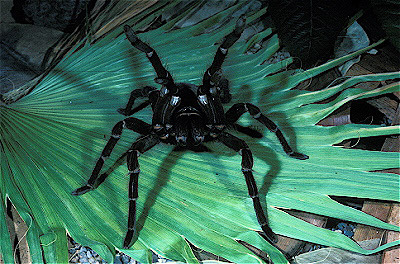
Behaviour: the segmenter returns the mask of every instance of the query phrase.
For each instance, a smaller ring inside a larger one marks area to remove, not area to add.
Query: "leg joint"
[[[131,149],[127,151],[129,152],[128,153],[136,152],[137,157],[139,157],[141,153],[140,152],[139,150]]]
[[[226,54],[227,54],[228,49],[226,48],[220,47],[220,49],[221,53],[225,55]]]
[[[140,169],[138,168],[135,169],[128,172],[129,174],[140,173]]]
[[[277,127],[275,124],[275,127],[271,127],[270,130],[271,132],[276,133],[279,131],[278,125]]]
[[[154,52],[153,50],[151,51],[146,53],[146,55],[148,58],[152,57],[152,56]]]
[[[243,152],[243,151],[247,151],[245,152],[250,151],[250,148],[247,146],[244,147],[240,149],[239,148],[238,154],[242,156]]]
[[[251,116],[256,119],[260,118],[261,114],[261,112],[259,112],[253,115]]]
[[[259,115],[258,117],[254,117],[256,118],[257,118],[260,116],[261,116],[261,112],[259,108],[256,106],[250,103],[246,103],[246,105],[245,103],[246,109],[253,117],[257,115]]]
[[[125,126],[125,121],[120,121],[113,127],[112,131],[112,135],[115,139],[115,136],[120,136],[122,133],[122,131]]]

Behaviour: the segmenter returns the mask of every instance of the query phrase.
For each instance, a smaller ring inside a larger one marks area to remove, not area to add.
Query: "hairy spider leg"
[[[253,160],[252,153],[245,141],[242,140],[228,133],[222,132],[218,138],[223,144],[239,153],[242,157],[242,161],[241,165],[243,174],[244,174],[249,195],[252,199],[255,212],[259,223],[264,233],[263,238],[272,243],[277,243],[277,238],[276,234],[272,231],[268,224],[267,218],[264,213],[263,209],[260,202],[258,190],[252,171],[253,164]]]
[[[215,79],[220,79],[221,71],[221,67],[225,59],[229,49],[240,37],[244,29],[246,20],[244,14],[237,20],[235,28],[230,34],[226,35],[222,43],[217,50],[211,65],[206,71],[203,76],[202,85],[199,86],[197,93],[199,102],[211,123],[207,125],[211,131],[212,135],[214,136],[225,127],[225,120],[224,111],[222,106],[222,102],[229,102],[230,98],[230,94],[226,87],[219,93],[216,86]]]
[[[294,152],[283,135],[281,131],[274,122],[261,113],[260,109],[256,106],[250,103],[237,103],[232,106],[225,114],[227,122],[230,123],[235,123],[239,118],[242,115],[246,112],[249,112],[251,116],[261,123],[267,127],[270,131],[275,133],[286,154],[293,158],[304,160],[310,158],[306,155],[298,152]]]
[[[138,198],[138,178],[140,171],[138,159],[139,155],[147,151],[153,147],[160,142],[160,140],[157,135],[153,134],[148,135],[138,139],[137,141],[133,143],[127,154],[127,161],[128,173],[130,177],[129,186],[129,203],[128,226],[128,230],[125,237],[123,245],[124,248],[128,248],[131,246],[133,237],[136,231],[136,202]]]
[[[235,29],[229,34],[225,37],[223,43],[219,47],[214,57],[213,61],[211,65],[204,74],[202,84],[199,88],[198,94],[205,94],[209,93],[210,86],[213,86],[211,79],[216,72],[221,69],[221,67],[225,59],[229,49],[240,37],[245,27],[246,19],[244,15],[239,17],[236,23]]]
[[[108,168],[104,173],[100,174],[98,178],[96,179],[94,184],[93,185],[93,189],[96,189],[100,184],[104,182],[109,175],[118,167],[125,163],[126,161],[127,152],[125,152],[115,161],[113,165]]]
[[[253,138],[262,138],[263,136],[263,134],[256,130],[250,127],[243,126],[239,124],[235,123],[233,124],[231,124],[234,129],[239,132],[247,135]]]
[[[141,40],[139,38],[134,32],[130,26],[126,25],[125,24],[124,29],[125,33],[132,46],[145,53],[147,58],[148,58],[154,69],[156,71],[157,77],[155,80],[158,83],[166,86],[171,93],[173,94],[177,92],[177,88],[175,87],[174,82],[171,75],[164,67],[160,59],[155,50]]]
[[[114,126],[112,130],[112,134],[109,140],[103,150],[101,155],[96,164],[89,179],[85,185],[73,191],[71,195],[81,195],[87,192],[96,188],[104,181],[107,176],[102,174],[100,178],[100,181],[96,183],[97,179],[106,159],[109,157],[113,149],[120,138],[123,128],[126,128],[143,135],[147,135],[151,133],[152,126],[148,124],[143,121],[133,117],[129,117],[119,122]]]
[[[232,97],[231,92],[230,94],[229,82],[227,79],[223,78],[221,78],[218,83],[218,86],[221,92],[220,95],[221,103],[223,104],[228,103],[231,101]]]
[[[157,88],[150,86],[145,86],[145,87],[133,90],[130,94],[130,97],[127,104],[125,108],[120,108],[119,107],[118,112],[126,116],[129,116],[147,107],[151,103],[150,100],[147,100],[138,106],[133,109],[132,108],[136,99],[138,98],[142,98],[144,97],[149,98],[151,93],[157,90]]]

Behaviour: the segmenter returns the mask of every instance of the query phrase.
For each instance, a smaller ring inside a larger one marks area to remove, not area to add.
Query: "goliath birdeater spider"
[[[136,229],[136,201],[138,197],[138,177],[140,172],[138,158],[142,154],[161,142],[174,145],[182,149],[195,149],[205,142],[218,141],[242,155],[241,169],[245,178],[249,194],[252,199],[258,221],[263,231],[262,236],[270,242],[276,243],[277,238],[269,226],[260,202],[257,187],[252,173],[253,161],[252,153],[245,141],[227,132],[227,128],[232,128],[250,135],[261,137],[259,133],[249,128],[238,125],[236,121],[246,112],[276,134],[285,152],[291,157],[298,159],[307,159],[308,156],[292,150],[279,129],[273,122],[260,112],[258,107],[250,103],[237,103],[225,112],[222,104],[230,102],[231,98],[227,80],[220,78],[221,67],[230,47],[239,39],[245,27],[245,17],[241,16],[236,23],[235,29],[225,37],[222,43],[217,50],[211,65],[206,71],[200,86],[186,83],[175,83],[171,75],[164,67],[156,51],[147,44],[141,41],[131,28],[126,25],[124,29],[126,35],[133,47],[145,53],[157,75],[154,81],[162,86],[160,90],[149,85],[132,91],[126,107],[118,110],[122,115],[129,116],[150,105],[153,111],[152,124],[147,123],[134,117],[129,117],[119,122],[113,127],[111,137],[102,152],[87,183],[71,193],[75,195],[80,195],[98,187],[107,177],[106,173],[99,175],[105,160],[109,157],[114,147],[120,138],[123,129],[127,128],[141,135],[132,145],[127,152],[127,165],[130,177],[129,186],[129,205],[128,230],[123,244],[124,248],[130,248]],[[132,108],[135,100],[140,97],[148,99],[136,108]]]

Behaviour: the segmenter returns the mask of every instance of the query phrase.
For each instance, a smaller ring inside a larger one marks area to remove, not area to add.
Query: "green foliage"
[[[115,111],[126,104],[131,90],[146,85],[154,85],[154,71],[144,55],[135,50],[122,34],[117,37],[109,35],[94,44],[77,45],[53,70],[49,72],[31,93],[13,104],[0,106],[1,164],[0,193],[2,200],[0,223],[5,226],[5,200],[8,196],[30,228],[27,235],[33,262],[42,262],[42,247],[47,263],[65,259],[65,230],[78,242],[92,248],[110,263],[116,248],[121,248],[127,225],[127,190],[128,182],[126,164],[117,161],[137,136],[127,130],[104,167],[108,168],[117,162],[111,176],[97,189],[77,198],[70,193],[86,181],[109,136],[112,126],[123,117]],[[243,125],[257,125],[266,137],[261,140],[242,136],[248,143],[254,154],[254,172],[272,228],[276,233],[324,245],[337,247],[365,254],[369,254],[399,243],[395,242],[368,252],[343,235],[314,226],[291,216],[280,209],[289,208],[356,222],[390,230],[400,230],[366,214],[340,204],[330,198],[331,195],[398,201],[399,175],[369,172],[398,166],[399,154],[347,149],[331,146],[345,139],[399,133],[399,126],[387,127],[354,124],[335,127],[322,127],[315,124],[348,101],[398,91],[398,84],[381,88],[369,92],[351,87],[356,83],[397,78],[396,74],[388,73],[354,77],[340,84],[315,92],[290,90],[297,84],[341,63],[363,51],[333,61],[308,71],[297,70],[278,73],[291,59],[271,65],[260,64],[274,54],[279,46],[276,36],[270,36],[269,46],[255,54],[243,53],[250,45],[240,41],[233,46],[223,67],[224,74],[231,82],[233,102],[252,102],[278,124],[290,142],[297,150],[310,156],[309,160],[302,161],[288,158],[272,133],[260,126],[247,115],[238,121]],[[137,219],[140,236],[131,249],[123,251],[143,263],[151,262],[150,250],[177,261],[197,263],[187,241],[199,247],[236,263],[259,263],[263,261],[235,240],[241,239],[267,252],[275,263],[286,263],[282,254],[260,237],[254,230],[260,230],[240,168],[241,156],[216,144],[210,144],[213,153],[171,152],[172,146],[158,145],[139,158],[141,168]],[[203,72],[209,65],[216,50],[215,44],[234,27],[234,20],[211,33],[196,35],[236,9],[231,8],[193,27],[167,32],[162,28],[142,34],[141,38],[151,44],[157,51],[176,81],[200,84]],[[4,242],[0,246],[5,262],[13,262],[11,245],[7,239],[8,231],[2,227],[0,236]],[[147,108],[134,116],[150,122],[151,111]],[[328,104],[312,104],[342,91],[341,95]],[[271,31],[264,31],[259,36],[269,35]],[[257,12],[249,21],[262,14]],[[122,26],[114,31],[122,33]]]

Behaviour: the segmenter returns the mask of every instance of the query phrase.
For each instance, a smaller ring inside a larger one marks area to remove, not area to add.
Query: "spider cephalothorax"
[[[181,148],[194,149],[206,142],[217,141],[238,152],[242,157],[242,171],[245,177],[249,194],[252,199],[257,218],[263,231],[263,237],[274,244],[278,240],[270,228],[259,199],[257,187],[252,173],[253,161],[252,154],[245,141],[227,132],[227,128],[231,128],[250,134],[255,134],[249,129],[235,123],[245,111],[276,134],[284,150],[290,157],[307,160],[308,156],[293,151],[276,125],[262,113],[258,107],[250,103],[237,103],[225,112],[222,104],[229,102],[231,98],[227,80],[220,77],[220,70],[229,48],[240,38],[245,26],[245,17],[241,16],[238,20],[234,30],[226,36],[218,49],[211,65],[206,71],[200,86],[184,83],[175,83],[171,75],[163,66],[160,59],[154,49],[140,40],[129,26],[125,26],[124,30],[128,39],[135,48],[145,53],[157,74],[155,81],[163,87],[159,90],[151,86],[133,90],[126,107],[118,110],[121,114],[129,116],[150,105],[153,111],[152,124],[147,123],[134,117],[129,117],[117,123],[112,130],[112,134],[95,166],[87,184],[73,191],[72,195],[80,195],[96,188],[106,179],[107,173],[100,174],[104,161],[109,156],[120,137],[124,128],[132,130],[142,135],[132,144],[127,153],[127,164],[130,178],[129,187],[129,206],[128,229],[123,246],[126,248],[130,247],[135,233],[136,213],[136,201],[138,197],[138,177],[140,172],[138,160],[139,155],[145,152],[159,143],[166,143],[175,145]],[[136,108],[132,108],[135,100],[141,96],[148,99]]]

